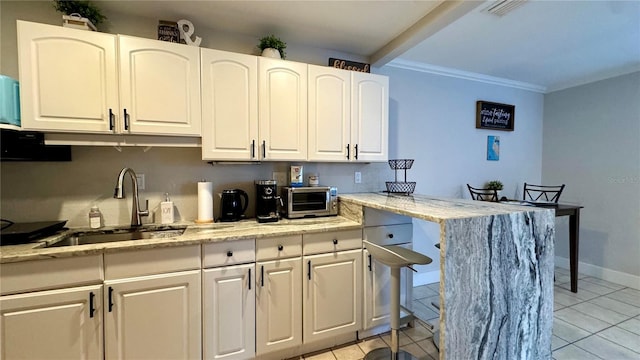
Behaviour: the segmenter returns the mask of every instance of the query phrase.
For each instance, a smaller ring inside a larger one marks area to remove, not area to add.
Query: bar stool
[[[399,350],[400,305],[400,268],[407,267],[415,271],[411,266],[415,264],[420,264],[422,265],[431,263],[432,259],[424,255],[402,247],[393,245],[381,246],[364,240],[364,244],[373,258],[390,267],[391,275],[391,293],[390,312],[391,334],[391,347],[380,348],[372,350],[364,356],[365,360],[391,359],[396,360],[407,360],[416,359],[412,355],[404,351]]]

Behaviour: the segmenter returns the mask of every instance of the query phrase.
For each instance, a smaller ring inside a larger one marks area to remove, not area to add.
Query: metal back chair
[[[524,182],[523,200],[528,201],[540,202],[541,201],[547,202],[558,203],[561,194],[566,184],[550,186],[529,184]]]
[[[498,195],[497,190],[493,189],[488,189],[476,188],[472,187],[468,184],[467,184],[471,197],[474,200],[487,201],[498,202],[499,198]]]

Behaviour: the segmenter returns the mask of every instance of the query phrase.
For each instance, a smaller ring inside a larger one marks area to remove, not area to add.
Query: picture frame
[[[498,136],[491,135],[487,137],[487,160],[490,161],[499,161],[500,153],[500,137]]]
[[[514,131],[515,113],[515,106],[513,105],[484,101],[476,101],[476,129],[485,129],[505,131]]]

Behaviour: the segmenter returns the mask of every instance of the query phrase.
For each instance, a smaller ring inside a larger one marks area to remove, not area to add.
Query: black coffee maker
[[[258,223],[274,222],[278,222],[278,202],[281,201],[279,196],[277,196],[277,184],[275,180],[260,180],[256,182],[256,218]]]
[[[237,221],[244,217],[244,213],[248,205],[248,195],[245,191],[238,189],[233,189],[231,190],[223,190],[221,197],[221,216],[219,220],[223,222]]]

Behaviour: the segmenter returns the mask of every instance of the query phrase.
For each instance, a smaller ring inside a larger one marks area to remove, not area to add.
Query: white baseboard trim
[[[437,282],[441,281],[440,280],[440,271],[429,271],[431,272],[419,273],[414,273],[413,276],[413,287],[417,286],[429,284]]]
[[[622,272],[605,268],[598,266],[582,262],[579,262],[578,267],[578,272],[584,274],[621,285],[640,290],[640,276],[638,276]],[[563,257],[555,256],[555,266],[569,270],[569,259]]]

